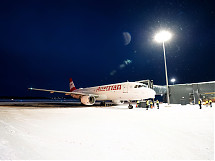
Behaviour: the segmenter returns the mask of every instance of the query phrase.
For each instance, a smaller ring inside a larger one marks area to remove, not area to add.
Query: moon
[[[129,32],[124,32],[122,33],[123,35],[124,45],[128,45],[131,41],[131,36]]]

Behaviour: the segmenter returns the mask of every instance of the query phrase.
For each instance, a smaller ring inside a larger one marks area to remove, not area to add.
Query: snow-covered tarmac
[[[36,159],[129,159],[169,159],[174,160],[178,159],[183,160],[195,159],[210,160],[214,160],[214,108],[204,107],[200,110],[198,105],[188,105],[184,106],[178,105],[171,105],[171,107],[165,107],[162,104],[160,109],[150,109],[147,111],[141,108],[135,108],[130,110],[126,106],[108,107],[96,107],[72,108],[68,107],[64,108],[40,107],[12,107],[0,106],[0,160],[10,160],[19,159],[23,160]]]

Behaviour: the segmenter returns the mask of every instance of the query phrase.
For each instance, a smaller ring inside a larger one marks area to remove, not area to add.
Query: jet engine
[[[94,104],[96,99],[95,98],[94,96],[82,96],[81,99],[81,103],[85,105],[93,105]]]

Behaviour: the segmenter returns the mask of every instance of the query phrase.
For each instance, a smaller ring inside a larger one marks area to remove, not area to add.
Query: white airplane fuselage
[[[140,100],[144,99],[155,98],[155,92],[154,90],[147,87],[144,87],[142,83],[132,82],[123,82],[125,83],[121,83],[106,85],[98,86],[86,88],[82,88],[74,90],[74,92],[84,93],[98,95],[98,96],[96,99],[96,100],[101,101],[110,100],[114,102],[125,101]],[[142,87],[137,87],[140,86]]]

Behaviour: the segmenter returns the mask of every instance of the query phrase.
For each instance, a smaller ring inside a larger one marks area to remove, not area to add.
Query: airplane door
[[[124,84],[123,87],[123,93],[128,93],[128,84]]]

